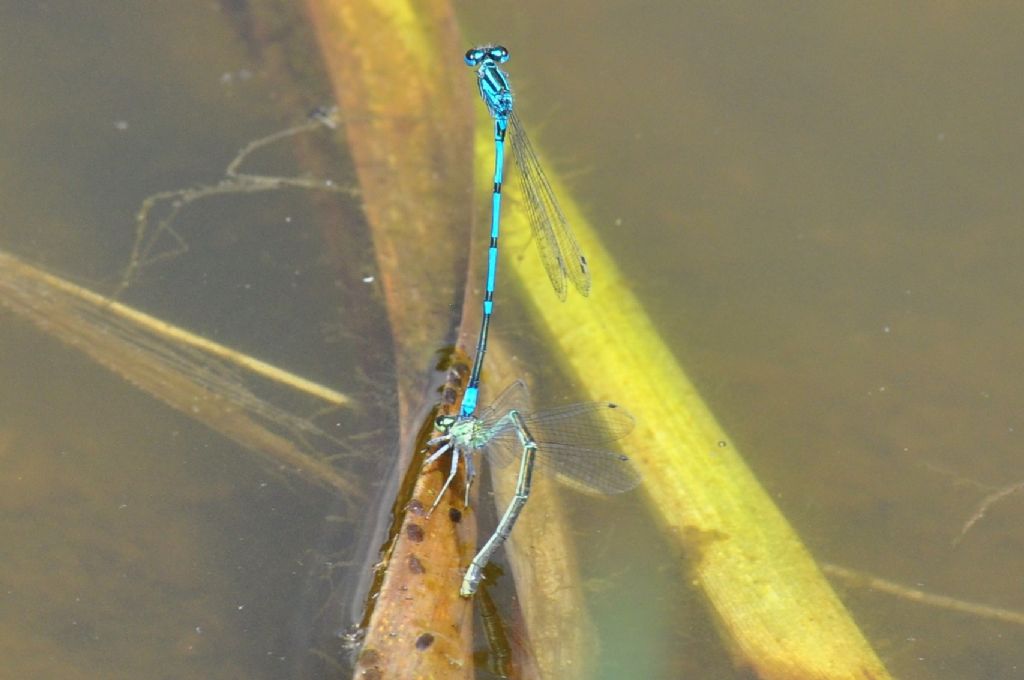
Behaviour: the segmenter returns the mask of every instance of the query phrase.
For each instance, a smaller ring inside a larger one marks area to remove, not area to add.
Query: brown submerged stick
[[[465,480],[461,472],[449,493],[448,501],[428,515],[447,469],[445,457],[425,471],[412,470],[413,486],[411,497],[397,512],[402,518],[380,567],[381,579],[373,609],[366,626],[366,634],[353,678],[472,678],[474,674],[472,659],[472,607],[456,594],[463,575],[458,565],[468,563],[472,556],[475,521],[473,515],[464,512],[460,495]],[[449,374],[442,398],[442,413],[455,414],[468,373],[468,360],[461,354]]]
[[[436,0],[412,4],[386,1],[307,0],[307,5],[339,106],[345,139],[355,165],[365,213],[371,232],[394,341],[397,367],[403,463],[411,458],[412,415],[422,417],[422,408],[436,398],[427,381],[437,361],[437,348],[450,342],[464,282],[470,232],[472,141],[471,89],[465,86],[454,18],[447,3]],[[438,57],[452,52],[454,58]]]
[[[453,310],[458,310],[466,271],[471,215],[472,123],[471,88],[465,86],[454,18],[446,1],[411,3],[370,0],[355,3],[342,0],[307,0],[307,6],[339,104],[344,132],[357,172],[366,216],[370,226],[395,346],[401,430],[400,447],[403,467],[411,461],[425,401],[436,399],[428,384],[438,347],[452,340]],[[439,491],[444,476],[438,465],[423,473],[415,469],[412,498],[396,510],[403,515],[384,562],[355,678],[472,678],[472,607],[457,595],[462,567],[471,556],[475,523],[449,512],[445,503],[428,519],[423,515]],[[458,398],[451,385],[445,391],[447,408],[451,409]],[[453,485],[451,503],[457,511],[462,486]]]

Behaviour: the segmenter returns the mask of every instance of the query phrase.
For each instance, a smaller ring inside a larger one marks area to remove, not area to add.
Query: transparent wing
[[[565,279],[567,275],[579,292],[585,296],[589,294],[591,283],[590,273],[583,253],[571,230],[533,148],[514,108],[509,117],[510,126],[510,141],[530,221],[544,267],[559,298],[564,300],[566,296]]]
[[[523,421],[533,438],[539,443],[547,443],[584,446],[603,444],[620,439],[631,432],[635,423],[633,417],[623,408],[611,402],[583,402],[545,409],[539,412],[522,414]]]
[[[482,447],[482,451],[490,463],[498,467],[504,467],[512,462],[520,460],[523,454],[523,446],[513,428],[506,431],[502,431],[499,436],[490,440]]]
[[[540,451],[574,449],[596,454],[617,457],[619,455],[588,449],[592,445],[606,444],[626,436],[634,427],[634,418],[620,406],[610,402],[585,402],[551,408],[537,413],[520,413],[523,422],[530,434],[538,444]],[[487,457],[497,465],[504,466],[522,456],[522,442],[514,422],[507,415],[507,409],[489,427],[490,433],[488,442],[485,448]],[[566,470],[558,470],[560,475],[570,476]]]
[[[513,422],[507,415],[513,410],[522,413],[530,411],[530,399],[527,386],[522,380],[517,380],[509,386],[485,409],[478,416],[483,431],[488,433],[488,441],[480,448],[485,455],[494,465],[503,466],[520,457],[522,453],[522,445]]]
[[[521,380],[517,380],[507,387],[492,401],[490,405],[479,413],[478,418],[484,428],[489,430],[495,427],[512,409],[522,413],[531,411],[529,392],[525,382]]]
[[[636,487],[642,478],[626,455],[610,451],[589,449],[558,444],[540,444],[534,463],[538,468],[554,474],[562,481],[572,486],[577,486],[585,490],[608,494],[622,493]]]

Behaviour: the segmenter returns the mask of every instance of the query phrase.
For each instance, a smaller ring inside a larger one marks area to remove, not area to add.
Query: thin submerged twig
[[[867,573],[828,563],[821,563],[821,567],[824,572],[842,580],[851,586],[862,587],[896,596],[900,598],[918,603],[988,619],[1024,626],[1024,613],[1017,611],[962,600],[948,596],[931,593],[871,575]]]
[[[268,459],[282,471],[293,473],[321,486],[341,492],[347,498],[359,498],[364,492],[325,459],[346,445],[320,429],[312,420],[276,406],[253,393],[226,361],[250,371],[277,385],[283,385],[339,407],[350,402],[347,396],[195,335],[43,271],[0,251],[0,303],[33,322],[38,328],[79,349],[142,390]],[[329,453],[317,454],[301,443],[315,439],[334,449]]]
[[[316,109],[305,122],[247,143],[227,165],[224,178],[215,184],[161,191],[146,197],[136,215],[136,231],[129,262],[111,297],[117,298],[129,287],[142,268],[188,252],[188,243],[175,229],[173,224],[181,210],[202,199],[220,195],[245,194],[293,188],[343,193],[352,196],[358,195],[358,190],[338,183],[330,179],[307,177],[287,177],[242,173],[239,168],[253,152],[289,137],[323,128],[334,129],[336,124],[336,110]],[[153,209],[169,202],[169,211],[153,226],[151,222]],[[154,252],[163,237],[169,238],[172,242],[166,250]]]
[[[985,516],[987,512],[994,504],[1015,493],[1024,490],[1024,480],[996,490],[984,497],[975,510],[962,527],[960,532],[957,537],[953,540],[952,544],[956,546],[962,541],[968,531],[979,521]]]
[[[946,466],[930,462],[923,462],[924,469],[950,479],[955,486],[967,486],[988,492],[982,499],[968,519],[964,522],[958,535],[952,539],[951,545],[955,547],[961,543],[967,534],[980,520],[984,518],[992,506],[1015,493],[1024,490],[1024,480],[1001,487],[997,487],[966,476],[957,471]]]

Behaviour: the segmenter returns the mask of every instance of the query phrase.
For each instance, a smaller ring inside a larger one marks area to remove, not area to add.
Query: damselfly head
[[[456,420],[456,416],[442,415],[436,418],[434,422],[435,429],[442,433],[446,434],[450,431]]]
[[[509,52],[505,47],[498,45],[486,45],[472,48],[465,53],[465,61],[468,66],[473,67],[477,66],[486,61],[488,61],[500,64],[507,62],[509,58]]]

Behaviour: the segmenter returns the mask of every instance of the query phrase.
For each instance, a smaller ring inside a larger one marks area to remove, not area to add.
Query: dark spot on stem
[[[409,524],[406,528],[406,534],[409,539],[410,540],[418,543],[423,541],[426,536],[422,527],[416,524]]]

